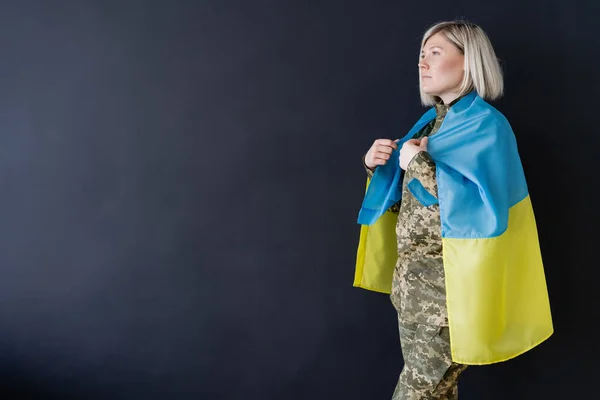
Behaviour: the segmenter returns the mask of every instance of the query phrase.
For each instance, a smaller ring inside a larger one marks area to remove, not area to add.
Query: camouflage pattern
[[[420,152],[409,163],[402,179],[402,200],[391,207],[388,211],[399,213],[396,228],[398,244],[398,258],[393,276],[390,300],[398,312],[401,345],[405,363],[392,399],[397,400],[446,399],[458,399],[457,381],[460,373],[466,369],[466,365],[454,364],[451,359],[450,342],[446,304],[445,278],[443,264],[440,210],[438,204],[427,207],[423,206],[408,189],[407,184],[413,179],[417,179],[429,193],[437,198],[436,166],[427,152]],[[434,135],[439,129],[450,107],[460,99],[457,99],[448,105],[436,104],[436,118],[414,135],[416,139]],[[368,175],[372,178],[373,172],[366,167],[363,162]]]
[[[395,389],[392,400],[458,400],[458,387],[457,382],[461,373],[466,369],[466,365],[457,364],[452,362],[450,352],[449,328],[400,321],[399,325],[402,351],[405,365]]]
[[[436,326],[448,326],[446,303],[445,278],[443,264],[440,210],[437,204],[425,207],[410,192],[407,185],[412,179],[418,179],[426,190],[437,198],[436,166],[427,152],[420,152],[409,163],[403,177],[402,186],[402,198],[399,205],[396,233],[398,242],[398,258],[393,278],[390,299],[400,316],[401,320]],[[456,101],[448,105],[436,104],[436,118],[412,137],[418,139],[435,134],[439,129],[449,109]]]
[[[398,258],[392,282],[391,301],[401,316],[403,320],[431,325],[448,326],[446,306],[445,280],[442,253],[441,221],[439,208],[437,204],[425,208],[412,194],[408,189],[407,184],[413,178],[419,179],[423,186],[433,195],[437,197],[437,185],[435,177],[435,165],[425,153],[420,153],[408,164],[403,184],[403,200],[400,207],[396,232],[398,243]]]

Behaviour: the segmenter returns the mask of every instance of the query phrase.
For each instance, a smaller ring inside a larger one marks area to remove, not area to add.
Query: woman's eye
[[[433,51],[432,54],[434,55],[438,55],[441,54],[437,51]]]

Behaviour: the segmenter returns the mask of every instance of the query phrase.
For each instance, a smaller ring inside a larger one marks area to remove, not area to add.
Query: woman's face
[[[460,50],[439,32],[430,37],[424,45],[420,57],[419,70],[421,90],[427,94],[440,97],[446,105],[458,97],[460,85],[461,85],[464,73],[464,57]]]

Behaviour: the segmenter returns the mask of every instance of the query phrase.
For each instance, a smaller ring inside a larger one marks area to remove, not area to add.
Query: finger
[[[420,140],[418,139],[411,139],[404,143],[407,144],[407,143],[410,144],[414,144],[418,146],[420,144]]]
[[[389,158],[390,157],[385,155],[379,154],[373,154],[372,159],[371,157],[368,161],[368,163],[366,159],[366,163],[373,165],[381,165],[386,163]]]
[[[382,152],[377,152],[379,153],[375,153],[374,156],[376,159],[380,159],[387,160],[390,158],[390,154]]]
[[[381,153],[390,154],[392,153],[394,149],[391,147],[383,145],[376,146],[375,153]]]
[[[397,144],[393,141],[388,139],[379,139],[375,141],[378,143],[376,144],[380,145],[395,148],[397,148]]]

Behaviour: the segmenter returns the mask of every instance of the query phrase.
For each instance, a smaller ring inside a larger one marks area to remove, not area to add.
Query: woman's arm
[[[366,155],[363,155],[362,160],[363,165],[366,171],[369,178],[372,178],[374,173],[374,168],[373,170],[368,167],[367,166],[365,160]]]
[[[407,167],[407,174],[414,178],[408,184],[409,188],[413,194],[418,198],[421,203],[428,205],[437,202],[437,190],[436,167],[435,163],[427,151],[421,151],[410,161]],[[419,193],[421,190],[415,180],[419,182],[422,187],[427,193]],[[423,199],[426,197],[430,199],[427,200]]]
[[[375,169],[372,170],[368,167],[367,166],[365,162],[365,156],[362,157],[362,162],[365,169],[370,180],[371,179],[372,179]],[[395,213],[399,213],[401,202],[401,200],[389,208],[388,211]]]

